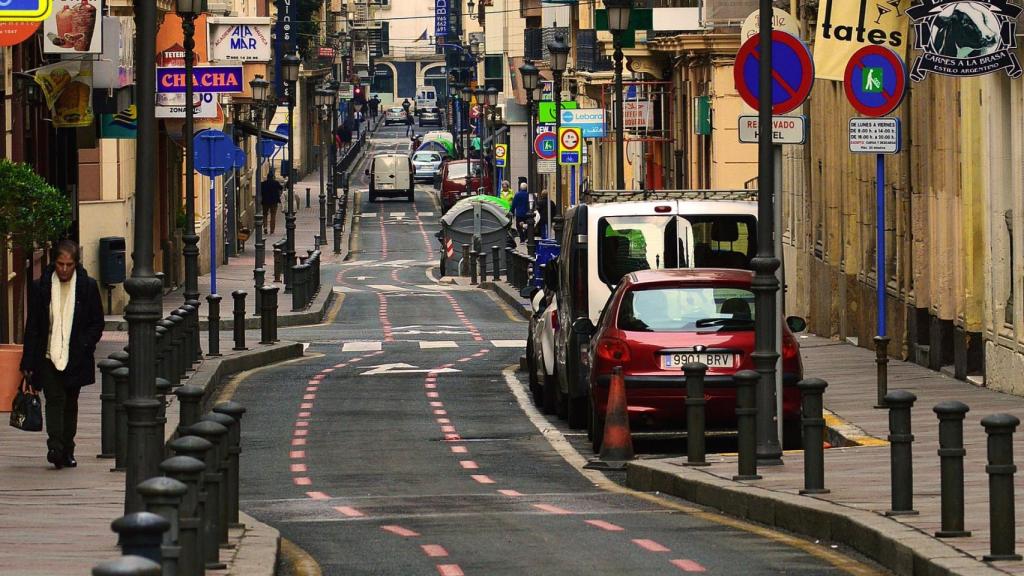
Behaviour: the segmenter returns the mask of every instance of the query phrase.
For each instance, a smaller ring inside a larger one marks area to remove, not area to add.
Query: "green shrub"
[[[28,250],[45,247],[49,243],[58,240],[71,224],[72,207],[69,199],[61,192],[51,185],[26,164],[11,162],[5,159],[0,159],[0,237],[7,238],[13,245]]]

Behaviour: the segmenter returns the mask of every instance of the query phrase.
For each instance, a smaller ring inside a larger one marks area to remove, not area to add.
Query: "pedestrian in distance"
[[[413,132],[414,128],[414,119],[412,113],[406,109],[405,115],[406,113],[406,125],[407,127],[406,136],[410,136]]]
[[[501,199],[511,204],[514,197],[514,194],[511,188],[510,182],[508,180],[504,180],[501,185],[501,188],[499,196]]]
[[[527,233],[529,219],[532,215],[530,208],[530,201],[528,188],[526,182],[520,184],[520,187],[513,197],[511,204],[511,208],[515,221],[517,231],[519,236],[520,242],[525,242]]]
[[[104,324],[103,309],[97,283],[81,265],[79,245],[70,240],[61,240],[52,251],[52,262],[30,288],[28,312],[25,326],[23,355],[20,367],[23,375],[34,390],[42,390],[45,402],[45,419],[47,435],[47,460],[58,469],[78,466],[74,455],[78,421],[78,404],[81,388],[95,382],[95,348],[102,335]]]
[[[269,222],[269,235],[274,234],[276,229],[276,216],[281,203],[283,189],[282,185],[276,178],[272,169],[270,170],[266,178],[261,184],[260,190],[263,215],[264,234],[267,234]]]

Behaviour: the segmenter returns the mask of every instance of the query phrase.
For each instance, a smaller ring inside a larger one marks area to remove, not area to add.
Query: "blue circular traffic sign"
[[[874,117],[887,115],[898,107],[905,95],[907,84],[907,70],[900,56],[888,47],[871,45],[858,49],[848,62],[844,76],[844,87],[848,100],[861,115]]]
[[[772,113],[776,115],[786,114],[800,106],[807,98],[813,86],[814,72],[813,62],[809,50],[799,39],[788,33],[776,30],[772,32]],[[737,55],[734,67],[734,77],[736,88],[743,100],[755,110],[759,109],[759,86],[760,34],[754,34],[742,45]]]
[[[551,160],[556,159],[558,147],[558,139],[554,132],[545,132],[536,136],[534,143],[535,150],[540,160]]]

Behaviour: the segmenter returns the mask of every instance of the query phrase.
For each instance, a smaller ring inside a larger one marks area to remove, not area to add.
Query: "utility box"
[[[99,241],[99,272],[100,282],[107,287],[123,283],[126,278],[126,243],[124,237],[101,237]]]

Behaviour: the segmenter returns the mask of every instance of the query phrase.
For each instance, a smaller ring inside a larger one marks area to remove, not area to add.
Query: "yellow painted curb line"
[[[322,576],[322,571],[318,563],[312,557],[296,544],[289,540],[281,537],[280,550],[281,560],[286,566],[287,573],[291,576]]]

